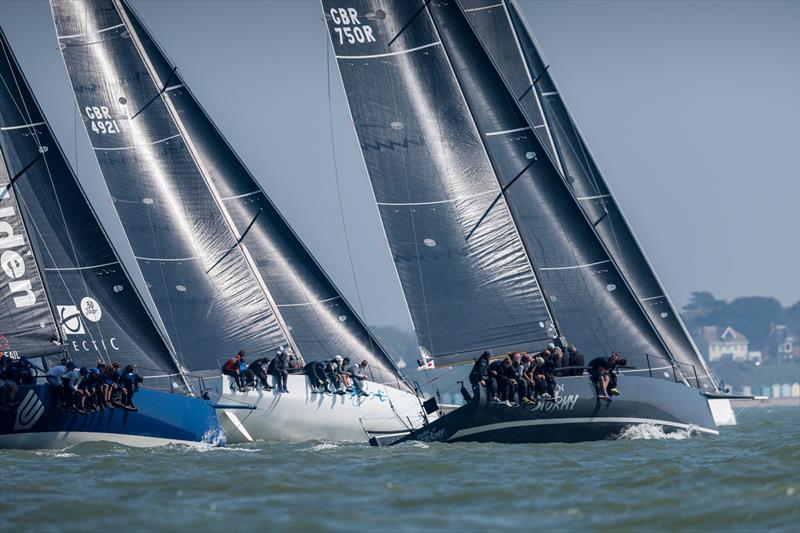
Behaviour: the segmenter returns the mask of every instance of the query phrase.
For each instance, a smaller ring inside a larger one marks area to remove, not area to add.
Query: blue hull
[[[178,394],[148,390],[139,390],[134,399],[139,411],[131,411],[123,408],[109,409],[84,415],[60,410],[56,405],[56,398],[50,385],[21,386],[16,399],[22,403],[8,411],[0,411],[0,448],[30,449],[35,448],[57,448],[89,441],[109,441],[134,446],[154,446],[172,443],[184,443],[188,444],[207,443],[221,444],[221,431],[213,407],[205,400]]]

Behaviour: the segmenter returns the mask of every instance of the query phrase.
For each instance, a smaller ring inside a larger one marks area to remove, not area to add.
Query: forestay
[[[471,24],[519,103],[542,143],[551,147],[551,153],[562,169],[570,189],[637,297],[669,351],[693,385],[696,371],[700,383],[705,389],[717,388],[704,363],[621,211],[573,121],[553,80],[549,69],[526,26],[516,4],[509,0],[459,0]]]
[[[541,349],[557,333],[544,301],[535,275],[476,127],[450,66],[445,51],[422,1],[406,2],[323,0],[323,10],[387,238],[422,352],[442,358],[437,363],[455,363],[470,360],[486,348],[499,352]]]
[[[211,190],[191,139],[186,136],[170,97],[176,78],[154,68],[137,33],[120,2],[107,0],[52,0],[51,5],[60,46],[86,130],[116,208],[153,300],[182,365],[191,370],[218,369],[219,361],[240,348],[260,355],[292,340],[277,315],[264,282],[252,268],[252,258],[233,232],[228,214]]]
[[[15,234],[28,250],[19,245],[5,247],[2,258],[3,270],[19,279],[32,277],[38,282],[37,262],[43,276],[47,293],[69,356],[79,365],[92,366],[98,359],[136,365],[142,375],[173,373],[178,371],[170,353],[118,258],[50,129],[3,35],[0,30],[0,150],[5,162],[4,170],[15,177],[11,188],[5,180],[3,201],[16,200],[15,213],[28,229],[27,235],[19,231],[22,225],[14,226]],[[50,340],[60,338],[52,324],[51,309],[44,308],[22,322],[37,328],[51,352],[62,349]],[[35,305],[48,306],[39,281]],[[21,355],[33,355],[30,351],[20,349],[7,333],[6,340]],[[9,204],[3,206],[4,220],[12,217]],[[3,320],[10,314],[3,312]]]
[[[393,361],[300,240],[210,119],[183,80],[136,15],[123,1],[120,5],[138,37],[144,54],[159,79],[170,80],[163,96],[175,110],[185,135],[189,138],[212,186],[211,190],[222,203],[238,233],[244,236],[242,241],[250,252],[294,341],[306,360],[328,358],[341,354],[355,360],[368,360],[371,373],[376,381],[397,384],[403,378]]]

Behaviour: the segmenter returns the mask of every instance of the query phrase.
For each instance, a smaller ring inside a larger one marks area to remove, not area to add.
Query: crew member
[[[492,398],[494,395],[494,389],[492,381],[490,378],[489,371],[491,352],[485,350],[475,362],[469,376],[469,380],[472,386],[474,397],[479,398],[480,391],[479,390],[480,386],[484,386],[486,388],[488,397]]]
[[[569,345],[568,349],[569,357],[570,375],[575,376],[579,376],[583,375],[585,363],[585,360],[583,354],[577,350],[577,348],[573,345]]]

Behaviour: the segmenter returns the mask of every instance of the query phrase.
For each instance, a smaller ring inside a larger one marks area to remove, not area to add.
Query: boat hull
[[[369,381],[365,382],[365,390],[370,396],[359,397],[351,393],[343,395],[313,393],[305,375],[289,375],[287,384],[290,393],[279,393],[274,391],[252,390],[245,392],[232,391],[228,377],[221,380],[222,395],[218,399],[218,416],[228,443],[250,442],[256,440],[301,442],[310,440],[366,442],[367,432],[396,437],[407,435],[413,429],[422,427],[424,421],[421,414],[422,409],[416,396],[403,390]]]
[[[421,429],[391,443],[410,441],[533,443],[594,441],[613,438],[631,425],[650,424],[662,427],[665,431],[688,430],[711,434],[718,434],[707,400],[696,390],[681,384],[657,379],[625,376],[619,378],[619,387],[623,394],[611,402],[596,399],[593,386],[587,377],[559,378],[556,401],[540,402],[534,406],[509,407],[503,404],[487,403],[484,398],[472,401]],[[386,440],[377,435],[372,444],[387,444]]]
[[[21,403],[9,411],[0,411],[0,448],[27,449],[59,449],[84,442],[103,441],[138,447],[157,446],[176,443],[187,444],[213,443],[222,444],[224,440],[212,406],[204,400],[179,394],[148,390],[141,390],[134,395],[138,411],[116,408],[83,415],[59,410],[52,388],[47,384],[20,386],[17,398]]]

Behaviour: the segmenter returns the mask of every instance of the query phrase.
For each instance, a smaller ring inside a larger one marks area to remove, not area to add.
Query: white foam
[[[627,427],[616,437],[621,440],[683,440],[691,437],[695,431],[690,426],[688,429],[665,432],[663,426],[652,424],[635,424]]]
[[[338,444],[332,443],[327,443],[323,442],[315,445],[303,451],[318,451],[338,448]]]

